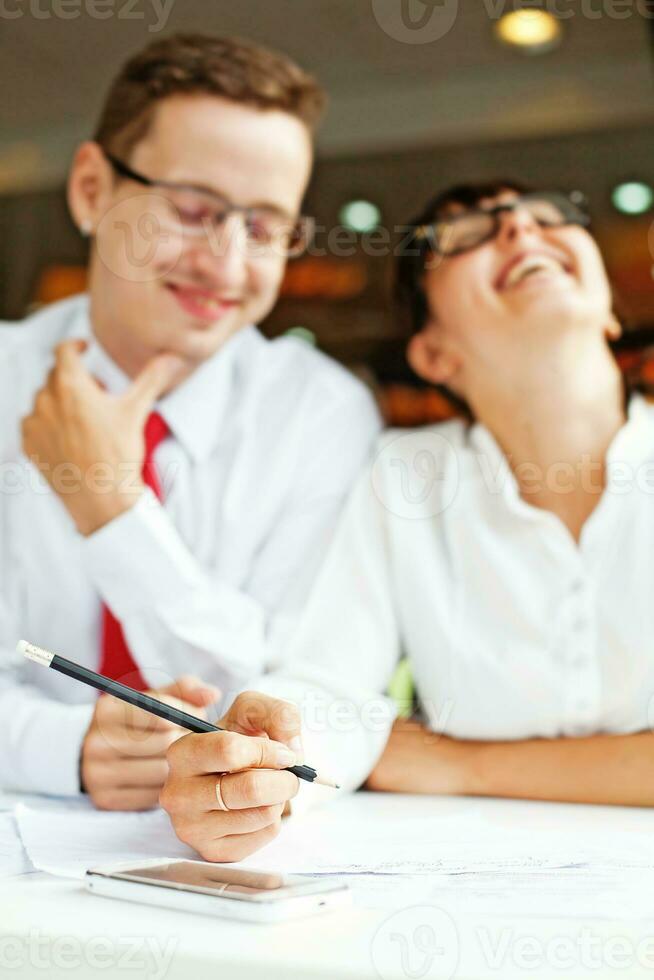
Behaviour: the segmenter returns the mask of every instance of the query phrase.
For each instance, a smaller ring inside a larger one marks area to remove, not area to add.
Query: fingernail
[[[302,740],[300,736],[294,736],[289,742],[289,746],[297,756],[302,756],[303,752],[303,747]]]

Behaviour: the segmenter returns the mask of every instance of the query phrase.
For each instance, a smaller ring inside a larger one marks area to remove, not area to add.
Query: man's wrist
[[[118,493],[109,495],[101,494],[95,494],[91,503],[88,499],[78,506],[72,505],[69,510],[79,532],[83,537],[88,537],[135,506],[144,493],[145,487],[132,488],[129,493]]]

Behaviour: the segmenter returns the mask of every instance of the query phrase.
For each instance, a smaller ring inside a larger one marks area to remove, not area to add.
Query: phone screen
[[[115,872],[109,877],[155,884],[183,890],[202,891],[242,900],[269,901],[288,897],[293,894],[330,890],[338,886],[335,881],[328,883],[320,879],[295,875],[286,876],[273,873],[252,871],[193,861],[170,861],[153,866],[135,867]]]

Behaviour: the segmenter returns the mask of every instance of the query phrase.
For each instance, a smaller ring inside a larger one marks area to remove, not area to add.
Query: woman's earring
[[[79,229],[83,237],[89,237],[93,229],[92,227],[92,223],[90,219],[85,219],[80,222]]]

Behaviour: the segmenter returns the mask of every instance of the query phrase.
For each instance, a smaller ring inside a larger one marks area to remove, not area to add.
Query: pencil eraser
[[[27,658],[44,666],[50,666],[54,656],[55,655],[24,640],[20,640],[16,648],[17,652]]]

